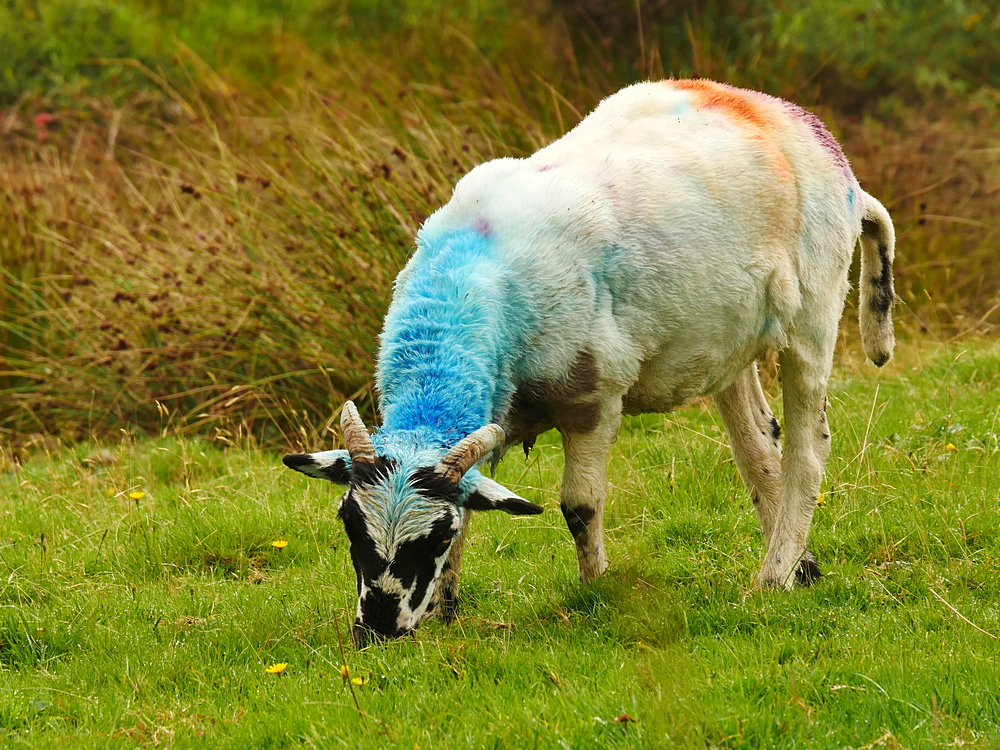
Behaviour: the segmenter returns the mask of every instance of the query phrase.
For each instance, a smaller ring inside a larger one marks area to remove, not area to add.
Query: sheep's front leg
[[[568,527],[576,543],[581,581],[588,582],[600,575],[608,566],[603,539],[603,521],[606,492],[606,472],[607,458],[618,432],[621,417],[620,407],[602,414],[595,428],[588,432],[561,431],[565,458],[565,467],[560,496],[560,506]]]
[[[751,496],[760,524],[765,544],[769,546],[779,511],[782,471],[781,467],[782,455],[780,440],[780,428],[763,394],[755,363],[743,371],[731,386],[714,397],[727,431],[736,464]],[[802,552],[795,574],[797,582],[808,585],[821,575],[810,553]]]
[[[825,463],[830,450],[830,433],[826,416],[826,384],[832,361],[833,338],[826,346],[792,345],[780,353],[785,423],[785,432],[780,497],[773,529],[759,579],[761,585],[790,589],[797,579],[806,583],[820,576],[820,571],[806,549],[809,528],[816,505]]]

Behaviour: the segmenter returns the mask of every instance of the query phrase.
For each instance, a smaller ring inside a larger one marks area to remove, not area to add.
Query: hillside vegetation
[[[998,128],[998,18],[987,2],[907,3],[891,9],[859,3],[727,2],[644,3],[640,19],[632,2],[605,0],[464,3],[308,0],[190,3],[167,0],[13,0],[0,8],[0,207],[0,440],[16,455],[33,446],[136,431],[204,433],[225,441],[248,435],[271,446],[322,442],[345,397],[367,398],[376,339],[394,275],[406,259],[422,219],[446,200],[456,179],[483,159],[528,153],[570,128],[603,96],[643,76],[702,75],[788,97],[819,112],[842,142],[863,185],[892,210],[899,238],[897,289],[905,304],[897,313],[901,331],[939,335],[991,331],[998,320],[1000,277],[991,272],[1000,223],[1000,132]]]

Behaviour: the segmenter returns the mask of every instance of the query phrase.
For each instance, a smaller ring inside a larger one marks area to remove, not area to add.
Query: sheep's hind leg
[[[621,419],[619,398],[614,409],[603,408],[594,428],[587,432],[573,432],[561,430],[565,460],[564,476],[560,494],[560,506],[568,527],[576,543],[581,581],[588,582],[600,575],[608,566],[603,537],[603,522],[606,493],[606,469],[608,453],[618,434]]]
[[[728,435],[736,465],[746,485],[757,513],[765,544],[770,540],[779,503],[781,462],[780,428],[765,398],[754,363],[745,369],[729,387],[714,397]]]
[[[777,511],[767,553],[759,577],[760,585],[790,588],[797,581],[807,583],[820,576],[820,571],[806,548],[808,534],[817,501],[824,468],[830,449],[830,433],[826,415],[826,386],[831,367],[835,332],[820,343],[796,341],[780,353],[785,424],[785,433],[781,472],[782,479]]]
[[[728,388],[714,397],[726,428],[736,465],[748,489],[758,517],[765,545],[770,543],[779,506],[781,486],[781,429],[765,398],[754,363],[744,370]],[[819,570],[810,553],[806,550],[795,573],[798,582],[807,585],[820,576]]]

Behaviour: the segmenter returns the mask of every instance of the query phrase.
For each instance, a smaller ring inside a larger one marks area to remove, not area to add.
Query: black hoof
[[[809,586],[822,577],[823,575],[811,553],[807,551],[796,569],[795,575],[797,584],[804,586]]]

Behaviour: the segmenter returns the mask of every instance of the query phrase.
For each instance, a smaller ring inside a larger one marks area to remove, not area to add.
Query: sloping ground
[[[826,576],[810,589],[760,592],[753,585],[764,550],[750,503],[730,459],[715,410],[697,406],[669,415],[629,419],[612,457],[608,544],[613,567],[595,586],[578,585],[573,544],[556,507],[561,456],[556,439],[545,435],[528,463],[512,454],[500,466],[498,479],[548,510],[536,517],[476,514],[464,562],[460,619],[450,627],[429,621],[410,638],[360,652],[340,647],[355,609],[353,570],[336,510],[337,489],[284,469],[275,454],[183,437],[83,445],[33,457],[18,471],[0,473],[0,744],[12,747],[387,747],[818,748],[996,746],[1000,738],[996,642],[1000,632],[1000,538],[997,497],[1000,348],[993,342],[970,340],[958,345],[904,345],[884,371],[846,361],[836,369],[830,396],[833,449],[810,543]]]

